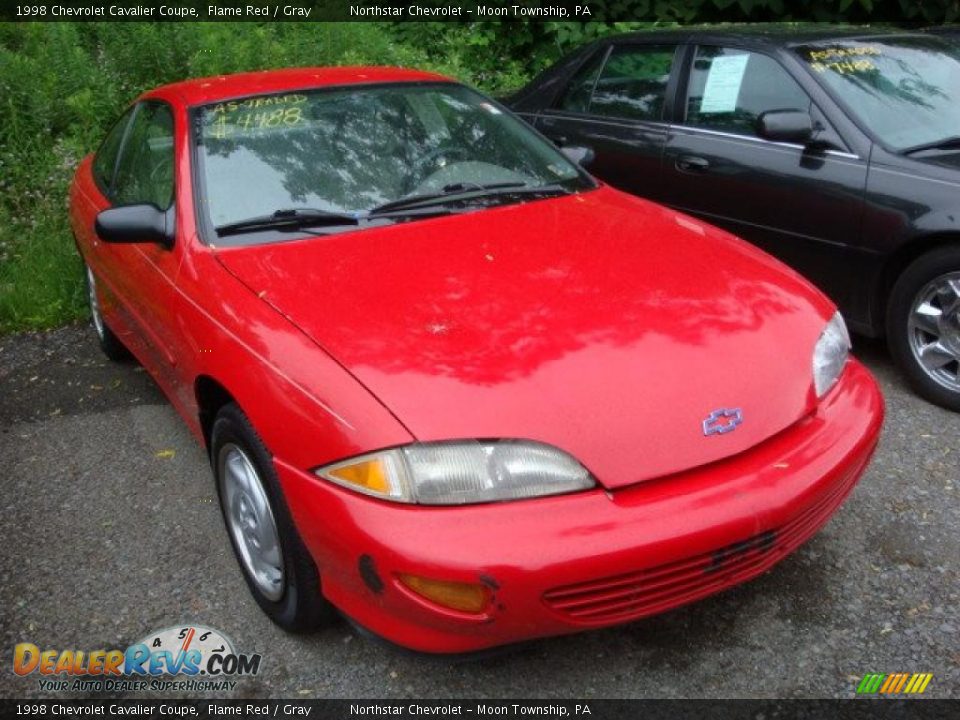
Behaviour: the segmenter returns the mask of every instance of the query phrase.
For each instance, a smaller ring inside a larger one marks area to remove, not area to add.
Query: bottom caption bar
[[[588,718],[592,720],[682,720],[775,718],[779,720],[833,718],[860,720],[915,718],[937,720],[958,717],[959,701],[951,700],[639,700],[542,701],[538,700],[379,701],[375,700],[89,700],[25,701],[0,699],[0,717],[45,718],[131,717],[136,718],[275,718],[366,719],[380,716],[422,718],[458,716],[472,718]]]

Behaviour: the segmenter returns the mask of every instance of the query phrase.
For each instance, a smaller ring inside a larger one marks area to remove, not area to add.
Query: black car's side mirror
[[[105,209],[96,216],[95,231],[101,240],[108,243],[158,243],[168,248],[172,247],[174,242],[174,212],[172,207],[165,213],[150,202]]]
[[[775,110],[762,113],[757,120],[757,133],[759,137],[771,141],[793,143],[806,145],[813,139],[814,133],[813,121],[809,112],[796,110]]]
[[[586,146],[569,145],[560,147],[561,152],[571,161],[585,168],[594,160],[595,154],[592,148]]]

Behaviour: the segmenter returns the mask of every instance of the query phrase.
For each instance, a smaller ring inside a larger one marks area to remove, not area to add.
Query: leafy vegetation
[[[66,190],[77,162],[95,148],[114,119],[142,90],[188,77],[288,66],[374,64],[410,66],[442,72],[497,95],[515,89],[566,52],[601,35],[678,22],[729,19],[763,19],[788,12],[785,0],[611,0],[603,4],[611,17],[634,17],[644,22],[538,23],[184,23],[0,23],[0,333],[61,324],[85,315],[82,273],[67,221]],[[802,0],[788,5],[790,14],[833,20],[841,12],[861,19],[882,7],[912,19],[931,21],[957,16],[958,0]]]
[[[104,24],[0,24],[0,236],[0,332],[51,326],[85,315],[81,267],[67,221],[66,190],[77,162],[96,147],[112,122],[137,95],[148,88],[187,77],[284,66],[366,63],[449,68],[394,40],[388,28],[370,23],[339,25],[322,23],[265,25],[212,23],[182,24],[122,23]]]

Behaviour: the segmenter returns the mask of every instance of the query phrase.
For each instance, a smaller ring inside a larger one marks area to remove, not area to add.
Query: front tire
[[[232,546],[248,586],[258,605],[278,626],[290,632],[309,632],[328,622],[333,614],[332,606],[322,597],[318,572],[291,520],[269,452],[242,411],[234,404],[228,404],[219,411],[213,425],[210,444],[212,461],[222,513]]]
[[[936,404],[954,411],[960,411],[960,247],[950,246],[932,251],[915,260],[901,275],[892,289],[887,318],[888,342],[893,359],[919,395]]]
[[[95,277],[89,265],[85,265],[85,271],[88,305],[94,330],[101,349],[108,359],[115,362],[120,362],[130,359],[131,355],[123,344],[104,322],[101,314],[99,297]]]

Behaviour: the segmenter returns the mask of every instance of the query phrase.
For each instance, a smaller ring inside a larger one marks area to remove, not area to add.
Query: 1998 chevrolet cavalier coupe
[[[337,608],[363,627],[404,646],[428,652],[460,652],[628,621],[681,605],[758,575],[814,534],[849,494],[877,445],[883,402],[871,375],[851,357],[844,322],[829,301],[799,276],[760,251],[702,222],[604,186],[498,104],[439,75],[378,67],[276,71],[188,81],[149,91],[136,102],[78,169],[70,194],[72,228],[87,269],[91,315],[101,346],[111,358],[130,352],[147,368],[209,452],[227,529],[251,593],[270,618],[289,631],[313,629]]]

